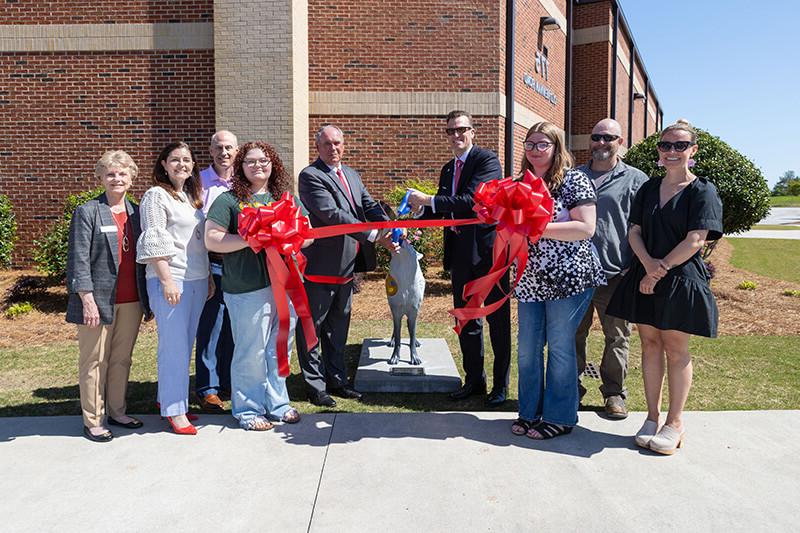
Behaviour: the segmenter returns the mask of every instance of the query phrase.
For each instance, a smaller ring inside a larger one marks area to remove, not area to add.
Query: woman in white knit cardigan
[[[213,282],[209,282],[209,264],[203,238],[204,215],[202,211],[201,184],[194,154],[186,143],[176,142],[168,145],[161,151],[153,171],[153,186],[143,196],[140,207],[142,232],[137,244],[137,261],[146,264],[147,290],[158,331],[158,398],[161,414],[168,419],[175,433],[194,435],[196,431],[188,416],[189,369],[192,347],[204,303],[213,287]]]

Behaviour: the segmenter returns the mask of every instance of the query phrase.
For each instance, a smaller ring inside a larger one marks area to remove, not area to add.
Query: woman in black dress
[[[648,412],[647,420],[636,435],[636,443],[659,453],[672,454],[681,444],[685,430],[681,418],[692,380],[692,364],[688,348],[689,334],[713,337],[717,334],[718,310],[709,285],[709,275],[700,254],[706,242],[722,238],[722,205],[714,185],[704,178],[695,176],[689,169],[692,156],[697,152],[696,133],[688,122],[681,120],[663,130],[658,144],[659,164],[667,170],[664,178],[653,177],[639,189],[631,209],[629,241],[635,256],[631,268],[621,282],[608,307],[607,313],[637,324],[642,346],[642,369]],[[660,409],[665,367],[664,363],[665,353],[668,373],[669,407],[665,424],[659,428]]]

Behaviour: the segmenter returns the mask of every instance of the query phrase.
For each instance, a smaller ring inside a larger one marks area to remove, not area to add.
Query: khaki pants
[[[594,310],[596,309],[605,338],[605,342],[600,369],[602,383],[600,390],[604,398],[616,395],[626,397],[626,390],[624,382],[626,376],[631,325],[625,320],[606,314],[606,310],[612,296],[623,276],[619,274],[608,280],[608,285],[596,288],[589,306],[576,334],[576,347],[578,371],[579,376],[586,367],[587,352],[586,347],[587,337],[592,323]],[[586,391],[582,384],[579,384],[581,398]]]
[[[137,338],[142,317],[142,311],[139,302],[115,305],[114,319],[112,325],[102,325],[92,328],[82,325],[78,325],[79,363],[79,382],[81,406],[85,426],[89,428],[103,425],[105,413],[116,419],[126,415],[126,394],[132,357],[132,351]]]

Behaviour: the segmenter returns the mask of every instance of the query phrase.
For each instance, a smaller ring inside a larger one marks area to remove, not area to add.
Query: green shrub
[[[27,302],[21,302],[15,303],[11,305],[6,309],[4,314],[7,319],[13,319],[19,316],[29,313],[34,309],[31,303],[26,301]]]
[[[786,289],[781,293],[785,296],[796,297],[800,298],[800,290]]]
[[[691,171],[698,176],[705,177],[715,184],[720,195],[723,205],[723,230],[725,234],[739,233],[747,230],[766,216],[770,207],[769,197],[770,193],[767,183],[761,172],[751,161],[720,139],[701,129],[697,129],[698,152],[695,156],[696,164]],[[663,176],[666,170],[657,167],[658,153],[656,146],[660,136],[656,133],[639,142],[628,151],[624,158],[625,162],[640,169],[649,176]]]
[[[0,194],[0,268],[10,268],[12,259],[12,254],[17,238],[17,225],[12,205],[9,198],[5,195]]]
[[[96,197],[105,191],[102,186],[89,191],[68,196],[65,202],[61,218],[39,239],[34,241],[34,248],[33,257],[38,270],[50,276],[61,279],[65,276],[70,223],[73,213],[78,206]]]
[[[410,227],[407,231],[414,248],[423,255],[420,264],[422,272],[426,273],[429,265],[439,263],[443,256],[443,231],[439,228],[428,228],[419,230]],[[435,194],[438,190],[437,185],[429,180],[410,179],[395,187],[384,196],[384,200],[395,210],[401,202],[408,188],[414,188],[426,194]],[[377,247],[377,262],[380,269],[388,272],[391,255],[384,247]],[[400,218],[411,218],[409,214]],[[418,230],[420,237],[415,238]]]
[[[743,281],[737,285],[737,289],[744,290],[756,290],[758,286],[756,282],[748,280]]]

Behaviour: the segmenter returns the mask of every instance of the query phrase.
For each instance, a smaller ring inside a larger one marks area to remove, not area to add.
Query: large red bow
[[[554,202],[547,187],[541,179],[527,171],[520,182],[510,177],[481,183],[474,195],[474,210],[482,224],[497,224],[493,253],[493,264],[488,274],[466,284],[463,293],[465,307],[448,311],[458,320],[455,330],[459,334],[469,320],[485,317],[498,309],[511,295],[526,267],[528,255],[528,242],[535,243],[541,236],[552,217]],[[488,305],[483,305],[491,290],[500,280],[510,267],[516,259],[516,276],[508,294],[496,302]]]
[[[278,372],[283,378],[290,374],[288,354],[289,329],[290,323],[289,300],[290,298],[302,325],[307,345],[310,349],[318,343],[307,297],[302,278],[306,264],[306,259],[301,250],[304,240],[308,238],[309,222],[296,204],[293,196],[287,191],[279,200],[268,205],[244,207],[239,216],[238,231],[255,253],[266,250],[266,263],[275,301],[279,324],[277,347]]]

